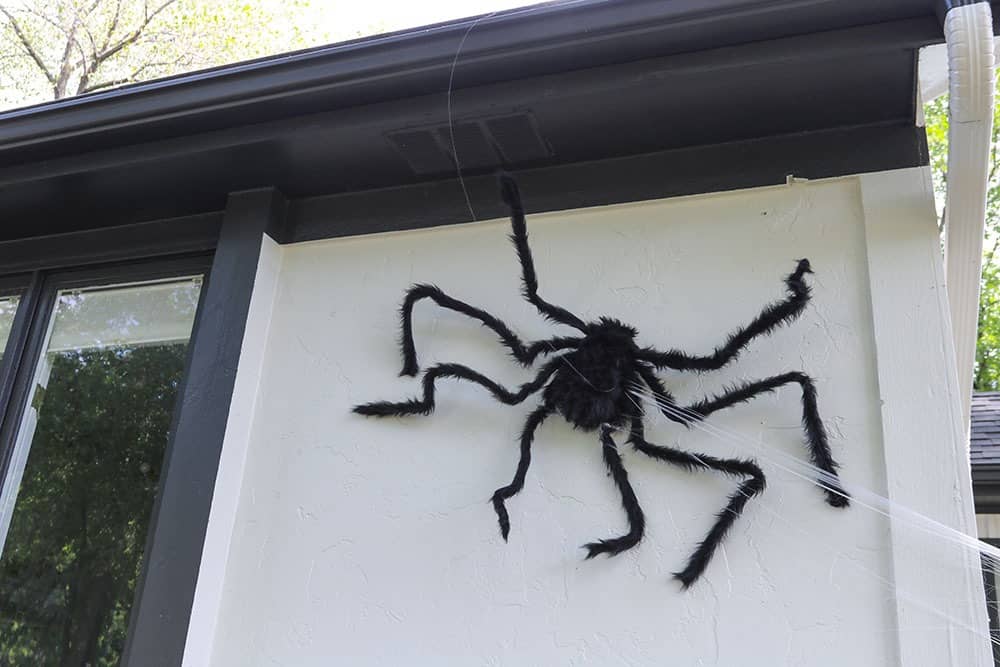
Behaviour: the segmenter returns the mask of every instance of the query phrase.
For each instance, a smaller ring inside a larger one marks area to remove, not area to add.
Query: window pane
[[[0,361],[2,361],[6,345],[11,332],[14,318],[19,300],[17,296],[10,296],[8,297],[0,297]]]
[[[120,662],[152,507],[157,488],[171,415],[185,360],[187,344],[200,290],[200,278],[59,293],[30,397],[0,499],[0,665],[50,666],[76,665],[109,666]]]

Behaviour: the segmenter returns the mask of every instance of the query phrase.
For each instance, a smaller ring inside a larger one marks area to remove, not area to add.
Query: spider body
[[[563,356],[564,363],[559,366],[543,393],[543,402],[557,411],[573,426],[584,431],[594,431],[605,424],[617,427],[623,427],[628,416],[635,414],[636,408],[628,388],[639,380],[635,355],[638,350],[634,340],[637,333],[634,329],[615,320],[603,318],[587,325],[587,333],[581,340],[578,347]]]
[[[602,553],[612,557],[637,545],[644,535],[645,518],[623,464],[613,433],[623,431],[635,451],[690,472],[713,471],[741,480],[707,534],[675,577],[686,589],[702,575],[725,536],[750,499],[765,490],[765,474],[753,460],[715,457],[651,443],[645,439],[643,395],[652,394],[656,408],[668,419],[687,428],[715,413],[788,385],[798,385],[801,391],[803,433],[811,461],[821,472],[818,483],[831,507],[847,507],[850,499],[840,483],[818,408],[816,388],[810,376],[794,370],[734,386],[720,394],[679,406],[656,374],[660,370],[706,372],[721,369],[738,356],[752,340],[796,319],[811,299],[805,275],[812,272],[808,260],[798,260],[795,270],[784,279],[788,297],[765,306],[752,321],[734,331],[708,355],[694,355],[678,350],[663,351],[637,345],[635,328],[608,317],[587,323],[571,312],[540,297],[520,196],[513,178],[501,174],[501,194],[511,210],[512,240],[521,266],[523,295],[547,320],[576,329],[578,336],[561,336],[525,343],[501,320],[483,310],[452,297],[433,285],[419,284],[408,289],[401,308],[403,376],[416,376],[419,371],[412,331],[412,313],[415,303],[428,298],[443,308],[462,313],[492,330],[520,364],[530,368],[540,356],[550,356],[531,380],[512,391],[468,366],[450,363],[434,365],[423,373],[423,396],[399,402],[380,401],[356,406],[353,411],[366,416],[385,417],[430,414],[435,406],[435,384],[442,379],[456,379],[479,385],[504,405],[517,405],[541,391],[541,403],[528,415],[520,436],[520,457],[512,483],[496,490],[492,498],[503,539],[507,540],[511,526],[505,502],[522,490],[530,463],[535,430],[550,416],[558,414],[577,429],[587,432],[598,431],[605,465],[619,492],[629,528],[625,535],[584,545],[588,559]]]

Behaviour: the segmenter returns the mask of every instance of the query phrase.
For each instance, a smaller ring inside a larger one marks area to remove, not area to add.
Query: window
[[[0,496],[0,665],[74,665],[110,666],[119,664],[129,625],[129,613],[134,599],[176,397],[185,367],[187,347],[201,290],[200,275],[120,285],[48,290],[46,321],[36,322],[40,342],[34,366],[23,371],[28,380],[26,401],[10,449]],[[0,344],[9,333],[16,301],[0,299]]]
[[[1000,607],[998,603],[997,582],[1000,572],[995,564],[984,556],[982,557],[983,573],[989,623],[989,628],[992,645],[994,664],[1000,667]],[[982,538],[982,541],[1000,548],[1000,539],[988,538]]]
[[[0,362],[2,362],[6,345],[11,333],[15,314],[20,300],[18,296],[14,295],[4,297],[0,296]]]

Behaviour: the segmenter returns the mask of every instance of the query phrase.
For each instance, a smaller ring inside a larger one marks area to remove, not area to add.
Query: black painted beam
[[[883,125],[804,133],[573,164],[516,171],[528,211],[534,213],[782,184],[788,176],[815,179],[927,165],[926,138],[922,128],[903,125]],[[293,200],[290,204],[286,241],[291,242],[429,227],[503,217],[508,213],[498,194],[494,175],[466,175],[462,182],[453,178],[415,185]],[[462,192],[463,183],[469,198]]]
[[[222,212],[205,214],[47,236],[32,237],[0,242],[0,275],[45,269],[80,266],[209,251],[216,247],[222,220]]]
[[[164,470],[151,523],[153,527],[145,551],[144,567],[130,619],[130,630],[122,664],[128,667],[177,667],[181,665],[219,462],[261,248],[265,235],[277,234],[285,208],[283,197],[272,188],[231,194],[224,213],[214,261],[200,302],[190,345],[188,366],[178,399],[165,458]]]

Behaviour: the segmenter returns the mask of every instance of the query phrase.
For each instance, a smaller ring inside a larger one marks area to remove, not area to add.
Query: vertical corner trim
[[[189,345],[188,364],[175,409],[141,574],[130,619],[130,627],[122,664],[129,666],[179,667],[182,662],[219,465],[262,248],[266,235],[279,241],[284,232],[286,200],[276,189],[267,188],[230,194],[223,217],[217,248],[203,292]]]

